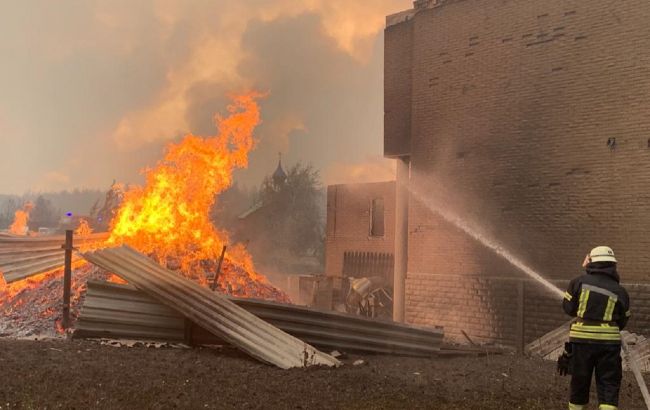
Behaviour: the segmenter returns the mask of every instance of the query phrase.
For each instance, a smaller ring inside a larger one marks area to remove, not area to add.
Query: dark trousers
[[[596,382],[599,404],[618,406],[619,393],[622,377],[621,345],[589,343],[573,343],[572,349],[573,353],[572,364],[571,395],[570,403],[581,405],[587,404],[589,400],[589,394],[592,376],[595,369]]]

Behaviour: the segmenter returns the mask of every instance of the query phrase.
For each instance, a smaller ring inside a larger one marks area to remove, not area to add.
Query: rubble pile
[[[0,336],[49,338],[63,335],[64,331],[61,325],[62,313],[63,277],[63,268],[50,273],[33,276],[22,281],[0,287]],[[258,280],[243,268],[225,260],[217,280],[216,291],[225,295],[287,303],[291,303],[288,295],[268,282]],[[74,269],[72,276],[71,303],[71,315],[73,326],[77,318],[86,293],[88,279],[120,283],[125,283],[116,276],[90,264],[83,264]],[[207,287],[216,273],[216,263],[209,261],[203,261],[200,268],[200,280],[196,281]],[[179,270],[179,275],[184,276]]]
[[[291,300],[287,294],[266,281],[255,280],[243,267],[224,261],[224,265],[218,278],[217,283],[216,290],[222,293],[230,296],[271,301],[290,304]]]
[[[34,276],[22,281],[0,288],[0,336],[25,337],[57,337],[64,333],[61,323],[62,315],[63,275],[63,268],[50,273]],[[72,272],[71,303],[71,317],[76,320],[85,295],[88,279],[110,280],[111,275],[90,264],[83,264]]]

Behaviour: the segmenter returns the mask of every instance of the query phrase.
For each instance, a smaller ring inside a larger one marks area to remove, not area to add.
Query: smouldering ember
[[[61,326],[63,283],[63,271],[61,270],[35,276],[6,286],[0,290],[0,336],[7,335],[20,337],[35,336],[46,336],[51,337],[63,331]],[[74,269],[71,292],[71,316],[76,319],[86,290],[86,284],[89,279],[110,280],[110,275],[89,264],[81,262]]]

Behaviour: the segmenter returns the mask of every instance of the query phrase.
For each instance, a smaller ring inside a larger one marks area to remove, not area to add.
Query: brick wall
[[[410,151],[411,117],[411,78],[412,68],[411,63],[413,40],[413,25],[408,21],[387,28],[387,33],[385,37],[385,48],[390,53],[385,53],[384,68],[385,115],[384,120],[384,151],[386,156],[398,156],[406,154]]]
[[[474,342],[481,343],[492,342],[512,346],[516,344],[518,331],[517,327],[520,322],[517,318],[518,301],[517,297],[518,285],[517,280],[503,280],[497,281],[482,276],[417,274],[409,273],[407,279],[406,322],[432,326],[438,325],[444,327],[445,337],[450,340],[463,343],[468,343],[460,331],[465,332]]]
[[[418,11],[412,19],[386,29],[386,140],[404,134],[404,146],[410,146],[412,185],[436,205],[461,215],[545,276],[564,281],[579,274],[582,257],[592,246],[607,244],[615,248],[624,282],[650,282],[650,152],[650,4],[647,0],[606,1],[602,0],[468,0],[442,2],[441,6]],[[462,323],[443,317],[430,298],[440,293],[439,275],[472,275],[471,283],[497,278],[523,279],[520,273],[458,229],[438,217],[419,198],[412,198],[409,211],[409,258],[407,288],[407,319],[413,322],[446,325],[451,334],[461,326],[470,327],[479,339],[512,340],[512,330],[505,323],[506,307],[488,297],[474,299],[476,307],[459,313]],[[470,301],[475,291],[453,284],[447,290],[454,299]],[[558,319],[550,308],[525,312],[553,326]],[[396,142],[387,143],[386,156],[393,156]],[[409,58],[410,71],[393,60]],[[544,330],[528,327],[527,339]],[[503,279],[504,292],[511,292],[511,283]],[[404,45],[409,35],[413,42]],[[636,299],[648,297],[641,292]]]
[[[489,277],[474,275],[453,275],[415,274],[409,273],[407,281],[407,321],[431,326],[440,325],[445,328],[445,337],[449,340],[467,344],[463,331],[476,343],[494,343],[516,347],[520,347],[535,340],[541,336],[565,323],[570,319],[562,310],[561,303],[556,296],[551,295],[532,280],[507,277]],[[633,315],[627,330],[650,335],[650,285],[623,283],[631,295]],[[555,281],[556,286],[566,288],[568,281]]]
[[[357,252],[393,253],[394,247],[394,234],[395,222],[394,218],[395,204],[395,182],[336,185],[328,186],[327,195],[326,265],[326,275],[340,277],[342,273],[343,263],[343,254],[348,251]],[[383,237],[370,237],[370,209],[372,200],[377,198],[384,198],[384,219],[385,233]]]

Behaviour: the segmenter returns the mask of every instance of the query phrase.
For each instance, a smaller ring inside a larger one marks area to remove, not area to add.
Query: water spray
[[[476,240],[484,246],[488,248],[543,286],[548,291],[562,299],[564,292],[559,288],[516,257],[494,239],[488,236],[479,229],[471,225],[465,220],[432,200],[419,191],[415,190],[411,183],[407,188],[411,195],[427,207],[427,209],[440,216],[446,221],[460,229],[468,235]],[[626,339],[626,335],[622,335],[622,348],[625,353],[628,366],[632,371],[638,384],[648,410],[650,410],[650,394],[644,380],[637,363],[638,357],[635,351],[630,349]]]
[[[543,286],[547,290],[562,299],[564,293],[556,286],[507,250],[504,246],[488,236],[479,229],[470,225],[468,222],[457,215],[438,205],[423,194],[415,190],[411,184],[408,189],[412,196],[422,203],[431,211],[439,215],[446,221],[460,229],[468,235],[506,260],[511,264]]]

